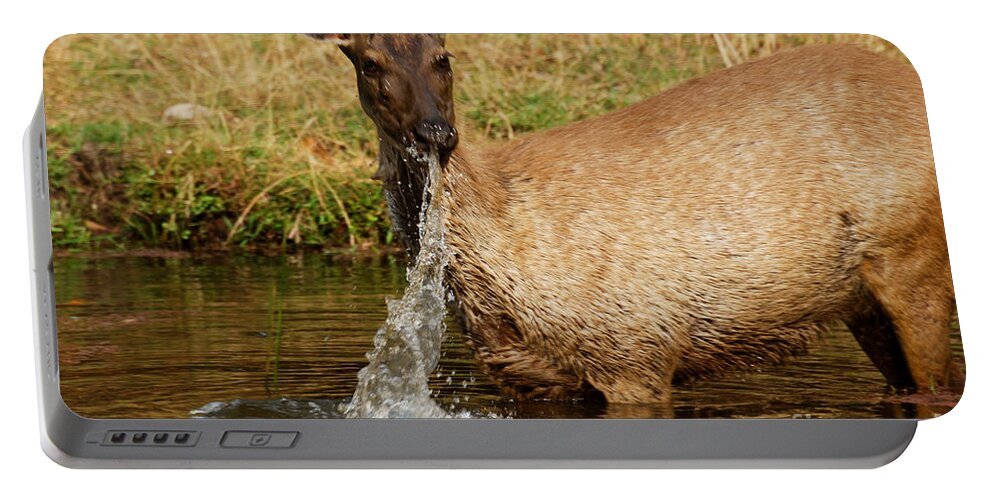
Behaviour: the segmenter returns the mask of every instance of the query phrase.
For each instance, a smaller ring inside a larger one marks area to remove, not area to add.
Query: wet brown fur
[[[953,376],[948,346],[953,294],[923,99],[914,69],[850,46],[826,46],[791,51],[693,80],[624,110],[478,152],[457,147],[446,173],[447,238],[454,255],[451,276],[477,356],[494,378],[522,397],[564,397],[594,387],[612,402],[667,401],[674,377],[701,375],[776,361],[805,349],[830,319],[845,320],[893,384],[926,388],[947,385]],[[871,346],[873,334],[884,342]]]
[[[459,144],[445,168],[446,239],[453,255],[449,273],[469,342],[490,376],[518,398],[560,398],[598,391],[610,402],[669,402],[673,380],[774,362],[805,350],[829,322],[843,320],[892,385],[926,389],[962,383],[959,368],[951,361],[949,334],[954,298],[920,80],[911,67],[848,45],[798,48],[695,79],[617,112],[480,150]]]

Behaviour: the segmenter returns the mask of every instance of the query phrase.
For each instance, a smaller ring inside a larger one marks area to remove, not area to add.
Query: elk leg
[[[555,400],[565,400],[580,397],[591,399],[602,399],[601,395],[574,372],[562,369],[553,362],[531,351],[520,336],[512,322],[506,319],[487,317],[477,317],[470,329],[464,314],[457,314],[457,320],[461,329],[467,333],[466,339],[487,376],[497,384],[503,392],[518,400],[548,399]]]
[[[914,388],[914,383],[892,322],[879,302],[871,293],[866,293],[864,299],[864,308],[845,322],[854,337],[873,363],[881,372],[890,386],[899,389]]]
[[[863,274],[870,291],[878,300],[886,316],[890,318],[913,383],[919,391],[928,391],[952,385],[957,377],[957,369],[950,358],[950,326],[954,298],[947,256],[939,257],[926,252],[927,244],[915,248],[905,249],[895,257],[867,259],[863,264]]]
[[[522,345],[507,344],[495,349],[482,348],[476,349],[476,355],[488,376],[497,383],[506,394],[518,400],[566,400],[580,397],[598,399],[596,391],[575,374],[561,369],[549,361],[530,352]]]
[[[594,353],[589,356],[584,356],[584,377],[590,385],[602,393],[608,404],[653,404],[671,407],[672,382],[675,374],[675,364],[668,360],[675,357],[660,345],[640,339],[636,340],[625,346],[617,345],[615,350],[611,355],[617,359],[603,360],[604,352]],[[611,335],[610,338],[625,339],[623,335]]]

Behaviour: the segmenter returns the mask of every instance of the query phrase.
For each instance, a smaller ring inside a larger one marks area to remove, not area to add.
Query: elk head
[[[415,34],[393,35],[378,35],[316,34],[311,37],[335,42],[355,67],[360,101],[363,109],[376,125],[382,140],[399,149],[409,151],[412,147],[422,154],[434,149],[444,165],[458,142],[458,133],[454,126],[454,107],[452,98],[453,76],[449,54],[444,45],[444,35],[421,35]]]

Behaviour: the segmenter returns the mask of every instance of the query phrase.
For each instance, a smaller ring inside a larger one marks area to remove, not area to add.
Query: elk
[[[379,130],[379,172],[395,230],[412,256],[418,252],[417,225],[426,173],[418,152],[437,151],[443,167],[445,231],[451,254],[447,278],[467,340],[485,372],[511,396],[526,399],[600,395],[609,403],[670,403],[673,381],[776,362],[805,351],[829,322],[842,320],[892,387],[921,391],[961,384],[960,366],[950,356],[950,323],[954,309],[954,296],[921,85],[913,67],[849,45],[826,45],[792,49],[688,81],[622,110],[487,147],[472,148],[459,139],[452,96],[453,72],[443,35],[312,35],[336,43],[355,66],[360,104]]]

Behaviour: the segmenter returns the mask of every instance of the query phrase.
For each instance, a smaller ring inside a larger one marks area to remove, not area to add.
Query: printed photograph
[[[965,365],[924,97],[918,73],[898,48],[877,36],[848,34],[317,34],[263,35],[70,35],[54,41],[44,56],[44,89],[61,397],[73,412],[93,418],[927,418],[950,412],[962,394]]]

